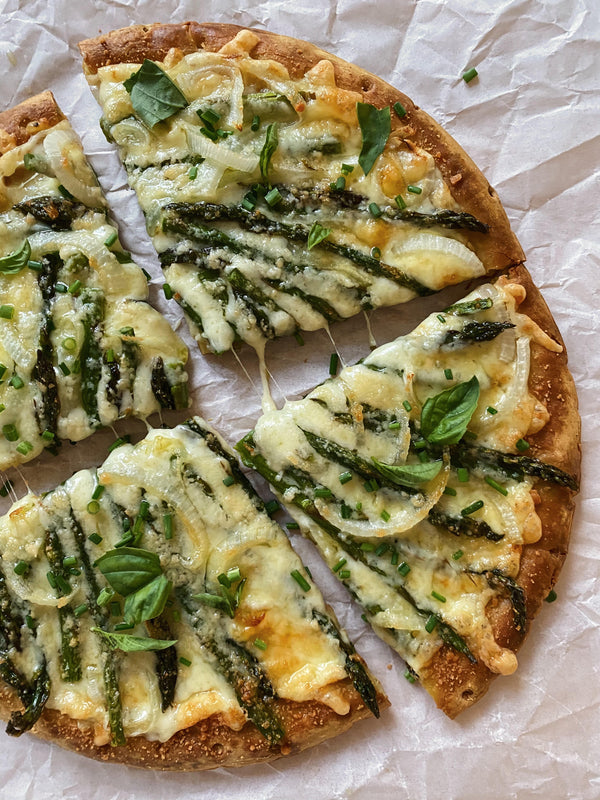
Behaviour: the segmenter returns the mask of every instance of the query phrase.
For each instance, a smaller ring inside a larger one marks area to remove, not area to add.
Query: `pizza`
[[[566,556],[579,470],[579,424],[576,395],[559,334],[544,303],[524,267],[518,267],[492,284],[483,284],[463,300],[427,317],[413,332],[380,347],[300,399],[264,414],[237,447],[245,463],[265,477],[341,582],[363,607],[365,620],[406,661],[408,681],[419,681],[450,718],[476,702],[487,690],[493,676],[512,674],[517,666],[516,652],[544,598],[550,593]]]
[[[456,142],[407,97],[379,79],[307,43],[295,39],[231,25],[188,23],[129,27],[80,43],[86,76],[102,107],[102,130],[117,147],[143,211],[164,271],[166,294],[180,304],[202,352],[228,351],[238,339],[263,352],[266,340],[284,336],[327,327],[333,321],[435,292],[443,287],[520,263],[524,257],[496,194]]]
[[[78,441],[122,417],[132,415],[144,418],[162,409],[187,408],[186,347],[159,313],[147,304],[147,278],[121,246],[98,182],[82,151],[81,144],[48,91],[0,114],[0,470],[25,462],[47,449],[55,453],[62,440]]]
[[[0,627],[1,714],[9,719],[7,732],[16,736],[30,729],[40,736],[99,760],[165,770],[185,770],[240,765],[268,760],[318,744],[389,704],[377,683],[372,679],[280,527],[273,521],[224,442],[197,416],[172,429],[152,429],[141,442],[116,446],[100,468],[80,471],[45,496],[25,495],[0,520],[0,595],[3,611]]]

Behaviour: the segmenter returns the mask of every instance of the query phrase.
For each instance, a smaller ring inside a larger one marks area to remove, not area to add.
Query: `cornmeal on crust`
[[[281,529],[272,521],[225,443],[197,416],[173,429],[154,429],[138,445],[120,444],[97,470],[82,470],[43,497],[30,494],[16,502],[0,522],[0,597],[3,613],[0,629],[0,665],[5,683],[0,698],[0,714],[9,720],[7,733],[18,736],[27,730],[89,757],[153,769],[190,770],[254,763],[297,752],[342,732],[359,719],[380,713],[389,703],[342,630]]]
[[[120,418],[132,415],[144,418],[164,408],[187,408],[187,348],[162,316],[147,304],[147,277],[122,248],[98,181],[85,157],[79,140],[48,91],[0,114],[0,292],[2,299],[0,324],[0,470],[31,460],[47,448],[54,452],[64,438],[75,442]]]
[[[545,303],[523,266],[468,294],[464,300],[425,319],[413,332],[373,351],[359,364],[349,367],[299,401],[288,401],[281,410],[267,412],[237,447],[245,463],[263,474],[318,548],[332,570],[364,608],[373,629],[406,660],[409,680],[418,680],[451,718],[481,698],[495,675],[512,673],[517,665],[516,654],[542,602],[553,587],[566,556],[578,483],[580,427],[575,391],[562,341]],[[475,393],[458,429],[453,419],[461,407],[447,392]]]
[[[103,110],[102,127],[108,139],[115,142],[141,205],[172,295],[181,304],[201,351],[224,352],[241,339],[261,352],[266,340],[328,326],[330,322],[437,291],[443,287],[520,263],[524,257],[497,197],[479,170],[447,133],[408,98],[383,81],[307,43],[274,34],[224,25],[188,23],[177,25],[136,26],[80,43],[86,76]],[[142,94],[174,94],[157,118],[149,115]],[[370,159],[364,155],[374,140],[377,144]],[[137,81],[145,87],[136,93]]]

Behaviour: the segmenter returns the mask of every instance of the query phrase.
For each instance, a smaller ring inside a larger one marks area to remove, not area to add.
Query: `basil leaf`
[[[326,238],[331,233],[331,229],[323,226],[318,222],[314,222],[309,232],[308,241],[308,250],[310,250]]]
[[[4,257],[0,258],[0,273],[7,274],[16,274],[26,267],[31,255],[31,247],[27,238],[19,250],[15,251]]]
[[[423,483],[431,480],[438,475],[442,467],[442,461],[437,461],[422,463],[399,465],[389,465],[372,458],[372,460],[378,472],[396,484],[413,488],[417,488]]]
[[[188,101],[178,87],[160,67],[152,61],[145,59],[140,69],[122,83],[131,97],[132,106],[140,118],[151,128],[160,122],[168,118],[178,111],[188,106]]]
[[[431,444],[455,444],[461,439],[474,412],[478,403],[480,387],[477,377],[473,376],[469,381],[458,384],[425,401],[421,414],[421,433]]]
[[[113,589],[123,596],[127,596],[145,586],[162,573],[158,554],[140,548],[122,547],[108,552],[99,558],[95,563]]]
[[[265,140],[260,156],[259,162],[261,175],[264,182],[268,182],[268,170],[271,159],[279,143],[276,123],[270,123],[267,128]]]
[[[159,616],[162,612],[172,589],[173,585],[164,575],[159,575],[150,582],[135,592],[127,596],[124,607],[124,621],[136,625]]]
[[[358,161],[366,176],[369,173],[379,155],[383,152],[391,131],[391,117],[389,105],[380,110],[370,104],[357,102],[357,114],[362,136],[362,147]]]
[[[177,640],[163,640],[146,637],[140,637],[127,634],[116,633],[105,631],[98,627],[92,627],[91,631],[100,634],[112,650],[118,649],[127,652],[152,651],[167,649],[177,643]]]
[[[477,298],[470,301],[465,301],[454,304],[445,309],[444,308],[444,313],[449,313],[460,316],[474,314],[478,312],[492,307],[493,303],[492,298]]]

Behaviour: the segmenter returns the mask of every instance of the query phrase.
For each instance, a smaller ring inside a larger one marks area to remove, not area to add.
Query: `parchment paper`
[[[127,24],[196,19],[239,23],[306,39],[388,79],[428,111],[463,145],[498,191],[528,257],[528,266],[551,307],[565,339],[580,399],[583,422],[584,474],[569,556],[557,587],[558,601],[543,608],[522,651],[516,675],[499,679],[479,705],[452,723],[436,710],[426,693],[403,679],[404,665],[366,626],[345,591],[328,573],[313,548],[298,536],[293,540],[360,651],[384,685],[394,705],[379,721],[371,719],[315,750],[265,766],[199,774],[157,774],[95,763],[27,736],[14,740],[1,733],[0,794],[2,798],[117,800],[128,798],[239,800],[366,798],[493,800],[536,798],[600,798],[600,675],[598,544],[600,532],[599,315],[600,287],[599,157],[600,153],[599,4],[594,0],[433,0],[335,1],[265,0],[259,3],[128,0],[0,0],[0,107],[5,108],[50,87],[83,140],[121,227],[123,244],[155,278],[150,299],[176,323],[191,348],[194,409],[214,423],[233,444],[259,417],[260,394],[232,355],[201,357],[178,311],[162,297],[160,271],[135,200],[113,150],[97,128],[99,112],[81,73],[77,41]],[[307,335],[304,349],[287,339],[268,347],[268,361],[276,381],[275,398],[294,397],[326,377],[333,342],[323,332]],[[73,448],[66,445],[60,459],[42,458],[21,470],[33,490],[47,489],[76,469],[99,464],[115,434],[107,430]],[[428,301],[374,314],[371,321],[379,344],[409,330],[428,311],[463,293],[462,289]],[[369,352],[366,322],[359,317],[333,327],[332,334],[344,359],[350,363]],[[254,384],[258,381],[254,353],[243,347],[238,353]],[[474,65],[480,77],[466,85],[460,75]],[[118,430],[145,431],[142,423],[119,424]],[[26,485],[17,477],[16,490],[23,494]]]

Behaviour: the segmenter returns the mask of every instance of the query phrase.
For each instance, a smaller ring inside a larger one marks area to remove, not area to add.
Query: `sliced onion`
[[[363,520],[343,519],[336,506],[331,505],[320,499],[315,499],[315,505],[321,516],[344,531],[358,537],[370,537],[391,536],[410,529],[426,517],[431,509],[438,501],[442,495],[447,482],[450,470],[449,454],[445,451],[443,468],[433,480],[424,485],[423,489],[424,499],[422,505],[415,507],[411,499],[414,495],[408,496],[405,502],[397,507],[389,507],[390,518],[387,522],[380,518]]]
[[[138,146],[147,147],[150,143],[151,135],[148,129],[139,121],[132,117],[122,120],[111,127],[110,134],[119,146],[124,146],[128,148]]]
[[[240,64],[246,77],[246,84],[249,85],[257,81],[261,86],[287,97],[294,109],[303,109],[307,103],[297,89],[293,81],[282,78],[278,80],[272,77],[272,62],[265,61],[265,62],[253,59],[245,59]]]
[[[53,130],[44,138],[44,150],[57,179],[77,200],[92,208],[97,207],[104,207],[105,203],[101,190],[97,183],[95,175],[87,163],[79,142],[75,135],[62,130]]]
[[[78,586],[73,586],[72,590],[69,594],[57,597],[55,591],[48,584],[48,589],[40,588],[40,584],[43,588],[42,580],[38,584],[29,579],[25,581],[14,573],[14,570],[8,569],[5,576],[6,582],[11,592],[23,601],[40,606],[49,607],[61,607],[69,603],[78,590]]]
[[[522,336],[516,340],[516,355],[513,376],[500,399],[493,402],[497,412],[491,419],[485,411],[479,413],[478,423],[483,423],[486,436],[492,435],[493,431],[505,427],[509,429],[519,425],[519,417],[516,413],[517,407],[530,397],[528,384],[530,368],[530,350],[528,337]]]
[[[475,253],[459,241],[453,238],[429,233],[419,233],[402,241],[392,241],[383,257],[396,263],[400,267],[404,266],[403,262],[410,258],[419,257],[424,261],[429,257],[430,263],[426,265],[427,270],[417,262],[413,269],[407,270],[412,274],[426,273],[427,284],[433,288],[440,288],[447,283],[448,272],[452,272],[453,282],[470,277],[478,276],[484,274],[485,270],[482,263]]]
[[[186,133],[189,145],[193,152],[202,156],[212,162],[220,165],[226,168],[238,170],[244,172],[252,172],[258,167],[259,157],[256,155],[246,155],[232,150],[224,144],[217,144],[207,137],[201,134],[199,130],[190,126],[186,126]]]
[[[213,65],[205,65],[191,71],[177,75],[177,82],[186,96],[198,98],[204,103],[211,98],[217,97],[229,103],[229,111],[226,117],[222,118],[222,124],[241,130],[243,122],[243,99],[244,83],[240,70],[233,65],[215,64]],[[223,77],[219,84],[219,91],[198,97],[197,82],[205,75],[216,74]],[[223,85],[228,78],[232,84],[228,99],[222,97]],[[197,102],[193,102],[190,106],[196,106]]]

